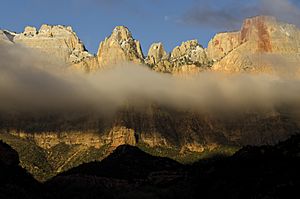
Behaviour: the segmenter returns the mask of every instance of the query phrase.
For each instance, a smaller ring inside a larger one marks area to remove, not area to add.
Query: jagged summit
[[[87,62],[93,57],[86,49],[84,45],[70,26],[54,25],[43,24],[38,31],[35,27],[29,26],[25,27],[23,32],[14,36],[13,41],[18,44],[24,45],[24,46],[32,48],[61,61],[65,62],[69,64],[78,64],[82,67],[84,67],[88,64]]]
[[[120,41],[124,41],[133,39],[132,34],[127,27],[123,26],[117,26],[113,29],[112,33],[110,37],[114,38],[116,40]]]
[[[181,74],[181,73],[185,74],[194,73],[198,73],[200,68],[200,67],[204,67],[208,66],[209,62],[205,49],[199,44],[197,40],[190,40],[181,43],[181,45],[177,46],[172,50],[170,54],[167,54],[164,50],[162,44],[158,43],[155,43],[150,47],[148,55],[146,59],[146,63],[147,63],[156,71],[160,72],[164,72],[176,74],[176,73]]]
[[[14,38],[14,42],[21,44],[39,51],[54,58],[64,62],[72,66],[83,70],[88,71],[94,70],[98,68],[98,64],[94,56],[87,51],[82,41],[78,37],[76,33],[73,30],[71,26],[53,25],[43,24],[38,31],[35,27],[28,26],[24,28],[24,32],[17,34]]]
[[[199,44],[197,40],[188,40],[190,41],[182,42],[181,45],[176,47],[172,50],[170,58],[172,62],[174,62],[176,66],[178,66],[188,64],[203,64],[207,62],[208,61],[207,58],[206,53],[203,47]]]
[[[19,37],[15,39],[24,39],[24,37],[31,38],[35,37],[44,38],[46,37],[51,38],[55,38],[64,37],[62,38],[72,37],[76,40],[83,45],[83,44],[79,39],[76,34],[73,30],[71,26],[57,25],[56,25],[43,24],[38,31],[37,28],[32,26],[27,26],[25,27],[23,32],[17,35]]]
[[[124,26],[118,26],[113,30],[112,34],[100,43],[97,55],[99,66],[103,68],[103,67],[116,65],[128,62],[132,62],[138,64],[144,63],[144,56],[142,52],[141,46],[139,41],[134,39],[130,31]]]
[[[18,43],[50,55],[78,68],[88,71],[93,71],[104,68],[129,62],[137,64],[146,64],[154,70],[158,72],[165,72],[175,74],[188,73],[197,73],[207,70],[231,72],[247,71],[256,72],[268,72],[272,71],[272,64],[268,63],[257,63],[258,59],[252,58],[258,54],[266,53],[274,55],[278,55],[289,59],[299,61],[300,31],[295,25],[284,23],[271,16],[256,16],[245,19],[239,31],[218,33],[211,39],[206,50],[197,40],[192,40],[183,42],[172,50],[170,54],[166,52],[162,43],[153,43],[149,49],[147,56],[145,58],[142,51],[140,42],[134,38],[132,34],[128,28],[124,26],[116,26],[108,37],[100,43],[98,51],[95,57],[87,51],[82,43],[70,26],[57,25],[53,26],[45,24],[41,26],[39,30],[37,28],[30,26],[25,27],[24,32],[18,34],[2,31],[0,33],[0,41],[3,43]]]

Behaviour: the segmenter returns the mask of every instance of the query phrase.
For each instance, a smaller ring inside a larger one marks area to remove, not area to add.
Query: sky
[[[259,15],[273,15],[282,20],[299,25],[300,21],[300,2],[297,0],[195,0],[25,0],[0,0],[0,28],[18,32],[22,32],[25,26],[29,25],[39,28],[42,24],[61,25],[70,25],[91,53],[96,53],[100,42],[110,35],[114,27],[118,25],[123,25],[129,28],[132,33],[134,38],[141,41],[143,52],[146,55],[151,44],[155,42],[162,42],[169,53],[176,46],[187,40],[197,39],[201,45],[206,46],[210,39],[218,32],[230,31],[239,29],[244,18]]]

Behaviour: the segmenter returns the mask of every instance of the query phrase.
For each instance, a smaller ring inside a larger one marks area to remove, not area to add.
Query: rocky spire
[[[148,56],[146,58],[146,63],[150,65],[154,65],[158,63],[163,59],[168,59],[168,55],[166,51],[165,51],[162,43],[153,43],[150,47],[148,52]]]
[[[155,43],[150,47],[148,55],[146,59],[146,63],[152,67],[152,69],[158,72],[172,73],[175,74],[194,74],[199,72],[206,68],[209,62],[208,61],[205,49],[199,44],[197,40],[192,40],[184,42],[179,46],[175,47],[172,51],[170,55],[166,53],[161,43]]]
[[[98,60],[100,67],[102,67],[120,64],[126,62],[132,62],[138,64],[142,64],[144,61],[143,53],[142,52],[140,42],[134,39],[133,38],[131,32],[126,27],[122,26],[119,26],[115,27],[111,35],[103,41],[100,43],[99,48],[97,55]]]

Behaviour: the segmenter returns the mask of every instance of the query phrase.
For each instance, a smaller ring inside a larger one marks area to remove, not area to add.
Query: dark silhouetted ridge
[[[0,198],[2,199],[11,198],[9,199],[20,198],[27,199],[37,198],[38,194],[41,190],[41,188],[36,180],[24,169],[19,166],[19,158],[18,153],[7,144],[0,141]]]
[[[258,147],[246,146],[230,157],[212,158],[208,161],[200,161],[192,165],[183,165],[170,159],[150,155],[133,146],[124,145],[119,147],[110,155],[101,162],[86,163],[61,174],[53,178],[44,184],[37,184],[30,175],[18,166],[16,159],[16,153],[5,144],[0,143],[0,172],[1,176],[0,185],[0,198],[45,198],[49,199],[78,198],[86,198],[90,199],[97,198],[183,198],[187,199],[206,198],[284,198],[294,198],[298,195],[300,184],[300,135],[296,135],[285,141],[273,146],[262,146]],[[4,159],[11,163],[6,164]]]
[[[137,147],[128,145],[121,145],[115,149],[113,153],[106,158],[100,162],[95,162],[84,164],[78,167],[72,169],[60,175],[69,175],[74,174],[89,175],[115,178],[122,179],[143,179],[150,175],[152,172],[165,171],[174,171],[183,168],[183,165],[175,161],[168,158],[160,157],[156,157],[146,153],[141,150]]]

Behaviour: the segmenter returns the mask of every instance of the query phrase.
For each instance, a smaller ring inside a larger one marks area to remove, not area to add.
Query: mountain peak
[[[129,157],[129,156],[134,158],[135,157],[144,156],[142,157],[147,156],[148,156],[148,154],[140,150],[138,147],[130,145],[121,145],[119,146],[115,149],[111,155],[112,156],[120,156]]]
[[[167,158],[163,157],[159,157],[153,156],[143,151],[137,147],[128,145],[121,145],[114,150],[111,154],[100,162],[95,162],[83,164],[59,175],[63,176],[83,174],[84,175],[89,175],[107,177],[117,178],[122,179],[135,179],[144,178],[148,177],[151,173],[156,172],[169,170],[174,171],[181,169],[183,165],[174,160]]]
[[[128,28],[124,26],[116,26],[113,30],[112,35],[111,33],[111,37],[119,41],[123,41],[131,39],[133,39],[132,36],[132,35]]]
[[[144,57],[142,51],[140,42],[132,37],[132,35],[128,28],[124,26],[115,27],[110,36],[100,43],[97,55],[98,59],[98,62],[101,67],[111,66],[121,64],[127,62],[132,62],[138,64],[144,63]]]
[[[89,64],[88,62],[93,56],[86,50],[84,45],[70,26],[57,25],[53,25],[43,24],[38,31],[34,26],[26,26],[23,32],[19,34],[13,35],[13,42],[35,49],[46,55],[46,56],[51,55],[53,58],[66,63],[76,65],[76,64],[83,68],[85,66]]]
[[[253,21],[260,21],[271,22],[275,22],[277,21],[276,17],[267,15],[255,15],[257,16],[248,17],[244,19],[244,23],[250,21],[250,22]]]
[[[75,36],[78,40],[78,38],[73,30],[71,26],[57,25],[42,24],[39,30],[37,30],[37,28],[33,26],[26,26],[24,29],[23,33],[21,33],[22,36],[31,37],[36,37],[34,36],[41,37],[52,37],[50,38],[57,37],[69,37],[67,36],[71,35]]]

